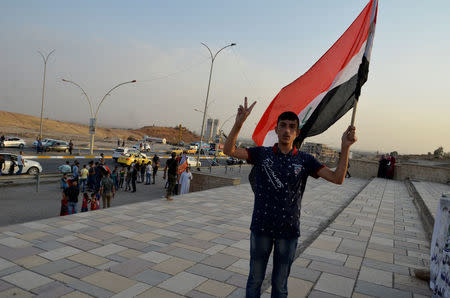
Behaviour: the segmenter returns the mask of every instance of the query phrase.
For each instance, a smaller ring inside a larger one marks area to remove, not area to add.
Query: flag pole
[[[354,126],[356,114],[357,107],[358,101],[359,100],[355,99],[354,105],[353,107],[353,111],[352,113],[351,124],[349,125]]]

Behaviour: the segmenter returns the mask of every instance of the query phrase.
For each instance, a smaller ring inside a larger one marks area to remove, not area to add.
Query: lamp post
[[[228,47],[235,46],[236,44],[237,43],[232,43],[225,46],[220,49],[213,55],[212,51],[210,49],[205,43],[200,43],[207,48],[210,54],[211,59],[211,63],[207,91],[205,103],[205,108],[204,108],[202,124],[201,130],[200,141],[200,148],[198,149],[197,160],[197,165],[199,164],[200,154],[201,151],[203,146],[203,139],[204,127],[207,110],[208,100],[209,96],[210,86],[212,76],[213,66],[215,59],[219,53],[223,50]]]
[[[96,122],[98,113],[101,105],[109,94],[115,89],[121,86],[127,84],[134,83],[137,81],[135,80],[129,81],[118,84],[112,88],[105,94],[97,107],[95,114],[94,115],[93,110],[91,102],[87,94],[82,87],[78,84],[72,81],[62,79],[62,81],[73,84],[74,85],[81,89],[87,100],[89,104],[90,108],[90,117],[91,115],[90,122],[89,130],[90,136],[90,154],[93,154],[94,140],[96,128]]]
[[[49,57],[55,50],[52,50],[49,54],[45,56],[39,50],[38,52],[42,57],[44,64],[43,82],[42,93],[41,107],[40,120],[40,126],[39,139],[42,140],[42,133],[43,115],[44,100],[45,92],[46,73],[46,68],[48,59]]]

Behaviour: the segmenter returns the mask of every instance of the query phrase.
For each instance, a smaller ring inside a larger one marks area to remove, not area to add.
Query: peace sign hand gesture
[[[256,103],[256,101],[252,103],[250,107],[248,107],[248,104],[247,97],[245,97],[244,102],[244,106],[240,105],[237,113],[235,122],[238,124],[242,125],[250,114],[252,110]]]

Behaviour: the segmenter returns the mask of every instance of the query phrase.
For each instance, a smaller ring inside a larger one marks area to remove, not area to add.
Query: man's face
[[[275,129],[276,132],[278,136],[278,143],[281,144],[292,144],[297,136],[298,136],[300,131],[298,127],[297,121],[293,120],[280,120],[277,125]]]

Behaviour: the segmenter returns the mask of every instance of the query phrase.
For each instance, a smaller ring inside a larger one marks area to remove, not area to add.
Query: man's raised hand
[[[244,122],[250,114],[252,110],[256,103],[256,101],[252,103],[250,107],[248,107],[248,104],[247,97],[245,97],[244,102],[244,106],[240,105],[236,116],[236,123],[243,124]]]

